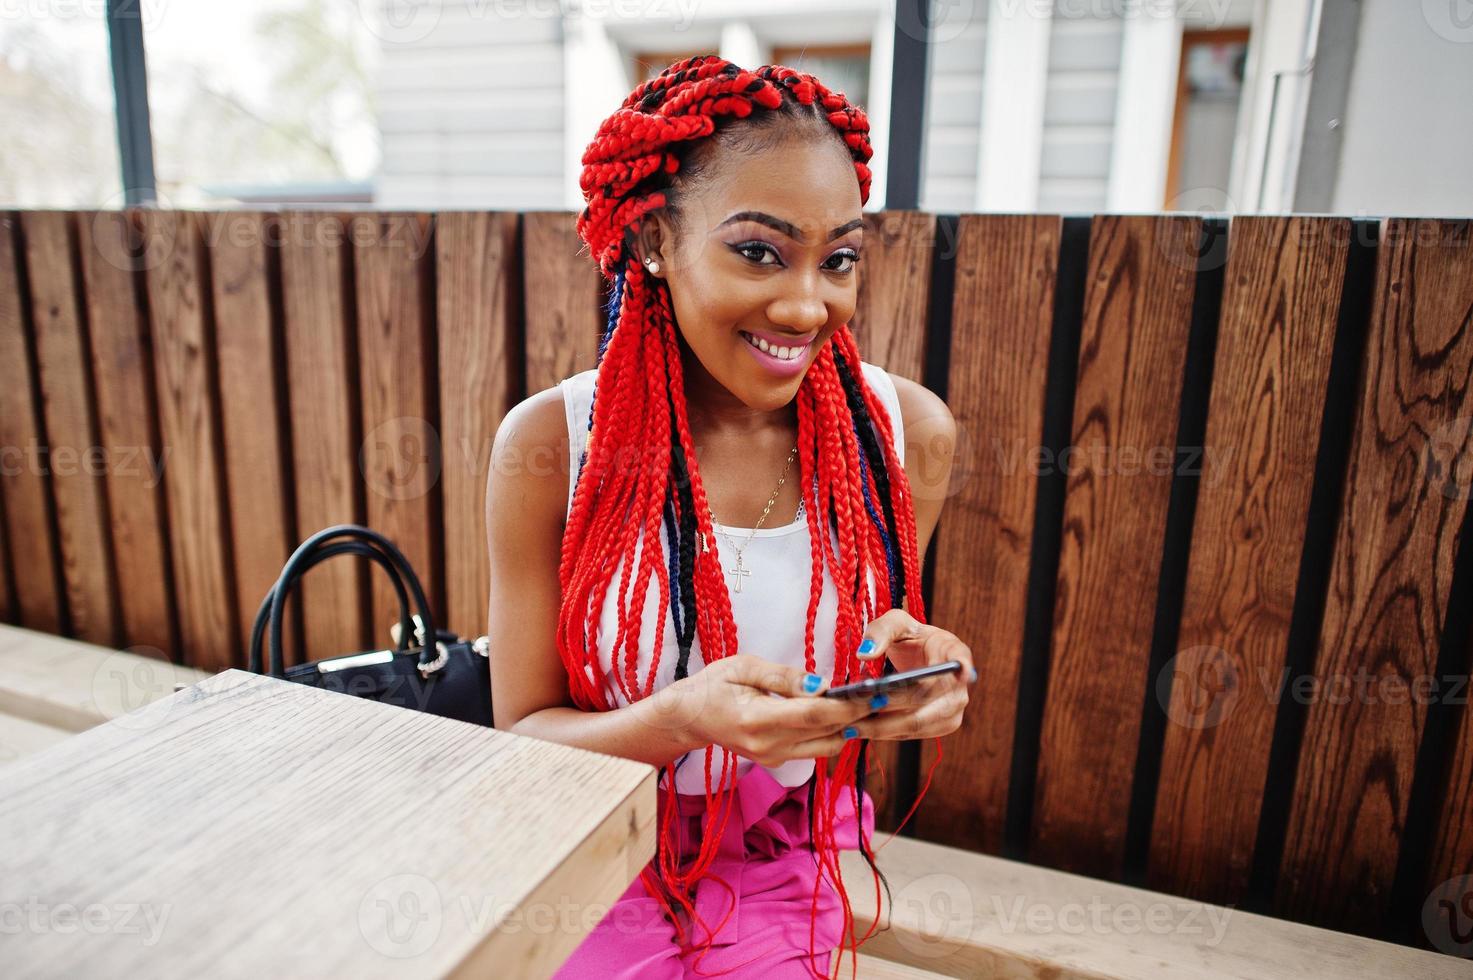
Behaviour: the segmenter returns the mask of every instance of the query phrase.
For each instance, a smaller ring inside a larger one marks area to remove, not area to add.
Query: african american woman
[[[529,397],[507,414],[496,435],[487,493],[490,595],[491,670],[497,728],[645,762],[659,769],[656,855],[560,969],[556,978],[827,977],[834,952],[860,945],[837,856],[843,848],[862,852],[878,902],[881,880],[873,859],[874,804],[865,788],[871,740],[938,739],[960,727],[975,672],[970,648],[955,635],[925,621],[919,574],[948,486],[957,427],[944,401],[920,385],[862,361],[849,322],[855,311],[872,150],[865,113],[809,75],[776,65],[750,71],[710,54],[679,61],[633,91],[601,126],[584,154],[577,230],[612,289],[596,366]],[[965,669],[869,700],[820,697],[829,686],[954,659]]]

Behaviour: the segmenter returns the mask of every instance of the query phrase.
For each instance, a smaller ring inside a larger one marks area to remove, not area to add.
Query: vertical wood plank
[[[298,542],[331,525],[363,522],[362,485],[356,468],[361,428],[357,380],[359,368],[355,341],[352,249],[344,216],[300,211],[282,213],[281,268],[291,421],[292,467]],[[317,567],[299,583],[305,636],[303,658],[318,659],[368,648],[366,569],[353,559],[339,558]]]
[[[160,443],[153,374],[153,354],[144,295],[138,276],[149,260],[134,222],[126,212],[101,211],[82,214],[78,222],[79,248],[90,329],[91,363],[97,402],[100,438],[111,464],[107,473],[107,493],[123,638],[131,652],[173,660],[180,655],[176,631],[163,479],[168,460]]]
[[[15,573],[13,585],[20,626],[61,635],[65,626],[64,592],[56,546],[49,479],[43,466],[46,449],[37,383],[32,373],[34,346],[23,290],[24,282],[18,238],[21,217],[13,213],[0,214],[0,449],[4,454],[0,475],[11,560]]]
[[[365,486],[368,524],[399,546],[421,581],[438,624],[445,623],[439,572],[442,551],[438,483],[441,466],[436,404],[437,370],[429,328],[433,313],[432,221],[427,214],[391,213],[355,216],[351,225],[355,251],[358,340],[364,436],[358,459]],[[398,604],[387,576],[372,569],[372,643],[389,645],[388,627],[399,619]]]
[[[1061,221],[1057,216],[962,216],[960,220],[953,316],[948,402],[958,423],[956,495],[948,501],[933,545],[937,550],[932,619],[975,644],[979,674],[962,728],[947,739],[928,797],[916,813],[917,835],[949,845],[996,853],[1002,849],[1023,643],[1037,482],[1028,460],[1041,444]],[[921,771],[930,771],[936,748],[928,741],[922,745]]]
[[[48,446],[45,464],[51,479],[72,636],[100,646],[117,647],[120,639],[110,537],[108,533],[105,476],[109,463],[97,438],[86,329],[74,259],[73,215],[68,211],[25,212],[22,218],[38,369]]]
[[[1348,251],[1350,223],[1344,219],[1245,217],[1233,219],[1209,414],[1177,652],[1171,667],[1168,716],[1149,861],[1151,888],[1226,904],[1241,902],[1248,885],[1277,708],[1261,682],[1277,677],[1284,666]]]
[[[586,246],[576,234],[574,214],[566,212],[530,212],[523,215],[524,288],[526,379],[526,395],[534,394],[571,375],[594,367],[605,316],[601,308],[606,287],[601,273],[586,253]]]
[[[247,650],[256,611],[276,580],[296,543],[289,478],[286,466],[286,392],[277,371],[282,359],[279,327],[273,305],[273,271],[267,243],[279,240],[274,217],[264,212],[221,212],[204,216],[208,223],[212,298],[217,329],[221,409],[241,643]],[[289,604],[283,632],[283,653],[288,662],[296,662]]]
[[[864,251],[856,311],[850,325],[864,360],[918,383],[922,381],[926,328],[930,307],[930,280],[935,252],[935,215],[912,211],[887,211],[864,214]]]
[[[518,216],[514,213],[445,213],[437,216],[435,233],[437,322],[445,551],[444,601],[448,627],[470,638],[485,632],[490,585],[485,522],[485,498],[492,443],[502,419],[520,395],[522,367],[521,286]],[[559,461],[566,471],[567,459]]]
[[[1275,901],[1275,914],[1345,931],[1374,935],[1386,916],[1418,745],[1425,729],[1427,698],[1417,696],[1417,679],[1434,676],[1458,536],[1469,494],[1445,492],[1447,475],[1466,465],[1473,438],[1473,269],[1473,222],[1391,219],[1385,222],[1359,400],[1316,660],[1317,691],[1308,710]]]
[[[1473,714],[1468,707],[1468,675],[1473,666],[1473,635],[1464,653],[1461,682],[1455,677],[1441,683],[1438,689],[1440,695],[1460,698],[1462,702],[1445,772],[1431,844],[1423,892],[1437,909],[1437,926],[1449,945],[1459,942],[1452,927],[1461,929],[1465,920],[1460,916],[1473,889],[1473,810]],[[1457,484],[1464,495],[1473,494],[1473,448],[1465,445]]]
[[[1059,461],[1068,471],[1048,684],[1039,756],[1029,860],[1096,877],[1118,878],[1123,862],[1126,824],[1150,650],[1167,509],[1170,497],[1180,394],[1195,285],[1194,259],[1202,224],[1198,218],[1104,215],[1093,222],[1069,459]]]
[[[863,359],[893,374],[919,382],[922,378],[926,326],[930,308],[929,284],[935,252],[935,216],[921,212],[895,211],[864,215],[864,259],[860,266],[858,303],[850,325]],[[900,790],[895,781],[900,769],[900,742],[878,739],[870,744],[866,791],[873,797],[877,830],[893,832],[905,814],[897,811]],[[903,418],[899,420],[909,458],[924,437]],[[916,821],[929,803],[924,802],[911,821]]]
[[[161,431],[169,462],[165,469],[173,569],[184,664],[215,671],[242,664],[224,477],[214,333],[200,216],[195,212],[151,210],[138,213],[148,239],[172,243],[163,257],[147,274]]]
[[[15,595],[12,584],[11,562],[7,523],[4,516],[4,484],[0,481],[0,623],[12,624],[19,620]]]

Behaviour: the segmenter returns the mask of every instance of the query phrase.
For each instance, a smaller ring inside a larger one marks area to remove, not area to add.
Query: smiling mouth
[[[767,354],[780,360],[790,361],[799,359],[805,354],[813,342],[813,338],[801,344],[779,345],[770,343],[766,340],[744,331],[738,332],[748,344]]]

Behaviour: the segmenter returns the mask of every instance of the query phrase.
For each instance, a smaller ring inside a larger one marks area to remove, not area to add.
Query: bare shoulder
[[[905,468],[915,504],[919,545],[922,561],[948,494],[958,439],[957,423],[949,407],[943,399],[924,386],[907,378],[890,373],[899,403],[905,443]]]
[[[492,450],[489,492],[512,492],[542,501],[547,505],[549,514],[556,514],[560,522],[566,512],[569,472],[569,441],[565,410],[561,389],[555,385],[527,397],[516,405],[506,414],[497,430]]]
[[[903,422],[908,433],[913,425],[926,424],[928,431],[941,432],[948,431],[955,432],[955,419],[947,403],[928,388],[906,377],[887,372],[896,390]]]

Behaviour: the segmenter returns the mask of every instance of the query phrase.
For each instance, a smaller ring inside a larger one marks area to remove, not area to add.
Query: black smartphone
[[[894,673],[865,679],[859,682],[826,689],[822,696],[840,698],[869,698],[876,694],[887,693],[895,689],[912,685],[925,678],[959,672],[963,666],[960,661],[952,660],[941,663],[930,665],[912,670]]]

